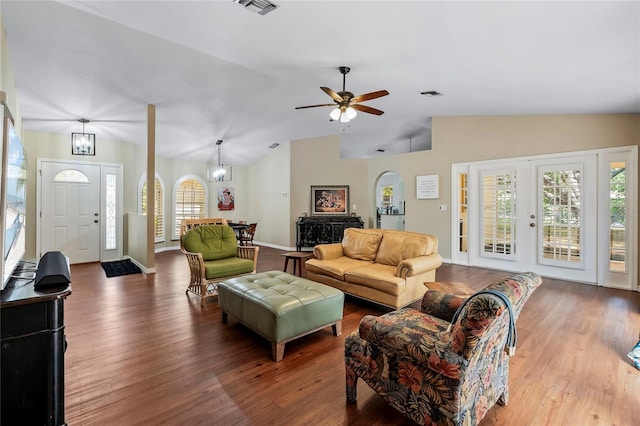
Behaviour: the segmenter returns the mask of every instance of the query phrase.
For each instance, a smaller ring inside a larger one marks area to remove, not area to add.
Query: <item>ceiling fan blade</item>
[[[358,103],[351,105],[351,107],[357,110],[368,113],[376,115],[380,115],[384,114],[384,112],[375,108],[370,107],[365,105],[357,104]]]
[[[344,98],[338,94],[338,93],[327,87],[321,87],[321,89],[333,99],[337,102],[343,102],[344,100]]]
[[[386,90],[379,90],[381,91],[372,92],[360,95],[352,99],[351,102],[361,102],[389,95],[389,92]]]
[[[336,106],[336,104],[320,104],[316,105],[311,105],[307,106],[295,107],[295,109],[302,109],[318,107],[331,106]]]

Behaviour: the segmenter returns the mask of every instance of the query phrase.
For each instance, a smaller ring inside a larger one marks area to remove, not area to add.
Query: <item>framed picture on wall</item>
[[[349,185],[344,185],[342,186],[311,186],[311,209],[312,215],[349,215]]]
[[[382,206],[386,207],[389,206],[393,205],[393,186],[382,186],[381,191]]]
[[[432,175],[416,176],[416,199],[439,199],[439,175],[435,174],[436,175]]]
[[[233,187],[218,187],[218,211],[235,211],[235,192]]]

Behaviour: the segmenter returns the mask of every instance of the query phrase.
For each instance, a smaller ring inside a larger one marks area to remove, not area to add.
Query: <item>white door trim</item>
[[[598,183],[599,187],[598,195],[599,199],[598,248],[598,282],[604,286],[615,288],[640,291],[640,286],[638,282],[638,198],[638,147],[634,146],[629,148],[611,149],[603,152],[598,159],[599,174],[603,177]],[[609,250],[610,230],[609,226],[610,218],[610,181],[604,177],[610,176],[610,162],[626,162],[625,208],[626,212],[625,219],[626,247],[625,260],[627,268],[625,271],[614,271],[610,266],[610,254]]]

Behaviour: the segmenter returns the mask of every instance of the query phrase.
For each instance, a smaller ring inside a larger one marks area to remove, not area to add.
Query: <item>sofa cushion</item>
[[[189,230],[183,237],[183,246],[186,251],[194,253],[201,253],[204,261],[224,259],[237,256],[237,241],[235,232],[229,226],[223,225],[202,225]]]
[[[205,275],[207,279],[212,279],[248,273],[252,273],[254,270],[254,265],[252,260],[244,259],[237,257],[232,257],[223,259],[207,261],[204,262],[205,270]]]
[[[323,260],[309,259],[305,264],[305,271],[328,276],[340,280],[344,280],[345,273],[350,270],[362,267],[363,266],[368,267],[373,264],[370,262],[354,259],[344,256],[336,259]]]
[[[374,262],[387,265],[396,266],[403,260],[425,255],[431,252],[428,235],[415,233],[411,233],[404,231],[395,231],[385,230],[384,235],[378,249],[377,255]]]
[[[345,275],[345,281],[378,290],[382,292],[396,296],[403,294],[406,290],[406,279],[396,276],[396,267],[377,263],[348,270]]]
[[[355,259],[367,261],[373,261],[376,257],[380,242],[382,238],[382,232],[374,230],[354,228],[347,228],[344,232],[344,236],[342,241],[343,251],[346,256]]]

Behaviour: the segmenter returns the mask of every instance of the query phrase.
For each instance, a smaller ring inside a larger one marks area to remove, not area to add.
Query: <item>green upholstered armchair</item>
[[[217,284],[226,279],[256,272],[257,259],[259,247],[255,246],[238,246],[237,238],[234,230],[228,226],[223,218],[182,220],[180,244],[182,253],[186,255],[190,270],[190,280],[186,293],[192,293],[200,297],[201,305],[204,305],[206,298],[217,296]]]
[[[378,317],[368,315],[362,319],[358,329],[345,339],[346,388],[347,402],[356,402],[357,381],[359,377],[402,414],[420,424],[437,425],[477,425],[496,402],[504,406],[508,399],[508,379],[509,357],[507,343],[510,335],[515,338],[515,321],[528,298],[541,283],[540,276],[531,272],[512,275],[492,283],[483,290],[470,296],[451,295],[436,291],[428,291],[424,296],[420,311],[409,308],[400,309]]]

